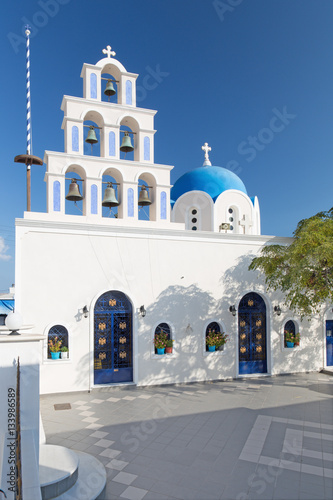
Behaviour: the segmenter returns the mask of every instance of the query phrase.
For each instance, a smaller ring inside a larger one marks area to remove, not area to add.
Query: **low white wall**
[[[21,446],[23,497],[32,498],[30,494],[32,491],[37,492],[39,487],[38,476],[39,432],[39,366],[41,361],[40,336],[29,334],[23,334],[19,336],[9,336],[1,333],[0,338],[0,467],[0,486],[5,492],[9,500],[14,498],[14,493],[10,490],[12,486],[9,475],[15,465],[14,444],[12,432],[15,431],[15,421],[12,420],[11,411],[13,407],[13,396],[16,392],[17,359],[20,358],[21,384],[20,388],[21,424],[22,437]],[[38,500],[39,496],[34,495],[34,499]],[[3,450],[1,454],[1,441]]]

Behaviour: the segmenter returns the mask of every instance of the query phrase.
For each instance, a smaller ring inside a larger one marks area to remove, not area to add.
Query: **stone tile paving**
[[[76,393],[41,396],[41,412],[48,444],[57,444],[92,454],[104,464],[108,475],[106,499],[151,500],[186,499],[197,500],[293,500],[324,500],[333,498],[333,377],[325,374],[312,373],[276,377],[248,378],[222,382],[140,388],[128,386],[95,389],[90,393]],[[54,404],[71,403],[71,410],[55,411]]]

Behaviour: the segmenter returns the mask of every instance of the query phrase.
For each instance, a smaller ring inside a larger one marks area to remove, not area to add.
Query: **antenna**
[[[14,162],[22,163],[26,163],[27,173],[27,211],[31,211],[31,165],[43,165],[43,161],[39,158],[32,155],[32,145],[31,122],[31,111],[30,88],[30,40],[29,36],[31,32],[28,25],[26,25],[26,31],[25,29],[26,39],[26,80],[27,102],[27,146],[25,155],[19,155],[14,158]]]

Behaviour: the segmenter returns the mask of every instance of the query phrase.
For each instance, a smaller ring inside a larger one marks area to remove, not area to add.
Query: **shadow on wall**
[[[284,297],[281,291],[267,290],[263,274],[257,271],[249,271],[248,268],[255,255],[255,254],[248,253],[239,257],[236,264],[225,271],[220,280],[221,287],[223,287],[223,295],[220,301],[220,311],[229,311],[230,305],[235,305],[237,310],[239,302],[245,294],[252,291],[257,293],[264,298],[266,306],[267,328],[267,340],[271,340],[266,344],[271,346],[273,367],[273,372],[285,373],[300,372],[306,370],[315,370],[314,359],[321,357],[321,352],[322,346],[320,342],[313,342],[314,338],[311,334],[312,330],[311,325],[307,319],[301,322],[300,317],[288,309],[284,304]],[[299,348],[283,349],[284,345],[284,339],[282,337],[286,320],[294,317],[300,323],[301,343]],[[236,315],[232,324],[232,329],[230,333],[234,337],[238,335],[238,315]],[[277,316],[274,312],[274,306],[278,304],[282,307],[282,316]]]
[[[205,356],[205,326],[209,318],[222,320],[220,304],[216,301],[211,293],[202,290],[194,284],[187,287],[178,285],[170,286],[162,292],[154,303],[147,308],[147,314],[145,319],[139,327],[139,349],[140,355],[139,366],[144,367],[145,362],[152,368],[145,370],[146,376],[139,375],[140,383],[146,385],[155,384],[189,382],[197,380],[208,380],[229,377],[232,370],[233,358],[231,354],[233,342],[229,342],[225,349],[231,352],[229,357],[225,352],[222,356],[211,355]],[[172,326],[172,334],[175,341],[174,348],[174,355],[156,359],[152,358],[153,346],[153,334],[156,327],[156,318],[161,318],[161,322],[165,322]]]

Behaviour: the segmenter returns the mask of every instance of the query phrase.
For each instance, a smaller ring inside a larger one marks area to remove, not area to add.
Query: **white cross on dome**
[[[211,166],[211,163],[209,159],[209,155],[208,153],[213,149],[208,145],[207,141],[202,148],[203,151],[205,151],[205,160],[203,164],[203,166]]]

